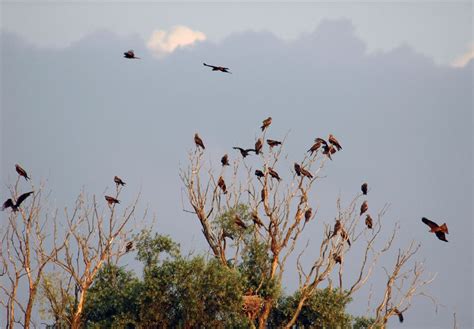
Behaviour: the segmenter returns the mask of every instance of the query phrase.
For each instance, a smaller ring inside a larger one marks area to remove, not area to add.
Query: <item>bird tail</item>
[[[443,223],[440,227],[440,231],[445,232],[443,233],[449,234],[447,225],[445,224],[447,223]]]

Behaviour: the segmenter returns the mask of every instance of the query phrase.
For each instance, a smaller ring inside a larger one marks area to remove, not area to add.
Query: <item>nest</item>
[[[250,319],[254,319],[260,310],[263,304],[263,299],[257,295],[244,295],[243,298],[243,310],[245,313]]]

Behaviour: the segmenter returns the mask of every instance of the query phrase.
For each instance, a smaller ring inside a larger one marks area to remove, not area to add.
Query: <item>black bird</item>
[[[128,253],[133,247],[133,241],[129,241],[128,243],[127,241],[125,252]]]
[[[254,149],[245,149],[238,147],[233,147],[233,149],[239,150],[241,154],[243,157],[244,158],[248,156],[251,151],[252,151],[256,152],[255,151]]]
[[[15,204],[12,200],[13,199],[9,199],[5,201],[2,207],[2,210],[4,210],[10,207],[12,210],[12,211],[16,212],[20,206],[22,202],[28,198],[32,193],[33,195],[33,191],[30,191],[19,196]]]
[[[331,134],[330,133],[328,139],[329,143],[330,143],[336,147],[338,151],[342,149],[341,145],[340,144],[335,137]]]
[[[17,172],[20,176],[24,177],[25,179],[26,180],[30,179],[30,178],[27,173],[20,165],[16,164],[15,163],[15,168]]]
[[[128,50],[130,51],[124,52],[124,58],[131,59],[141,59],[138,57],[136,57],[133,50]]]
[[[311,146],[311,148],[306,152],[310,152],[311,154],[311,155],[315,152],[321,147],[322,143],[319,141],[316,142],[316,143]]]
[[[258,169],[256,170],[255,171],[255,175],[259,178],[263,178],[265,176],[263,172],[264,171],[262,171]]]
[[[120,178],[121,177],[116,176],[114,176],[114,181],[118,187],[119,185],[123,186],[127,184]]]
[[[327,145],[327,144],[323,146],[323,154],[327,156],[331,161],[332,159],[331,154],[334,154],[336,151],[335,147],[331,145]]]
[[[224,194],[227,194],[227,190],[225,182],[222,176],[220,176],[218,180],[218,186],[220,187]]]
[[[363,183],[361,186],[361,190],[363,194],[363,195],[367,195],[368,189],[368,185],[367,183]]]
[[[323,145],[328,145],[328,143],[322,138],[319,137],[315,139],[314,142],[317,143],[319,142],[320,143]]]
[[[109,196],[105,196],[105,198],[109,205],[115,204],[119,204],[120,202],[119,200],[113,197]]]
[[[394,313],[398,316],[399,320],[400,324],[401,323],[405,320],[404,319],[402,312],[401,312],[396,308],[392,310],[394,311]]]
[[[196,145],[196,147],[201,147],[204,151],[205,147],[204,144],[202,140],[196,132],[194,136],[194,141]]]
[[[270,176],[271,176],[279,181],[281,180],[281,179],[277,172],[270,167],[268,169]]]
[[[368,210],[368,205],[367,201],[364,201],[361,206],[360,211],[360,216]]]
[[[423,217],[421,221],[430,227],[430,231],[429,232],[435,233],[438,239],[447,242],[449,241],[446,238],[445,234],[449,234],[448,228],[446,224],[447,223],[444,223],[440,226],[436,223],[424,217]]]
[[[306,177],[310,179],[314,178],[313,177],[313,175],[307,170],[301,166],[300,167],[301,175]]]
[[[246,228],[247,230],[247,225],[242,221],[238,215],[235,215],[234,218],[234,223],[240,227],[245,230]]]
[[[256,225],[259,227],[260,227],[264,226],[263,222],[260,219],[257,212],[256,211],[252,211],[251,216],[254,223]]]
[[[272,139],[267,139],[267,143],[270,147],[271,148],[282,144],[282,142],[281,141],[271,140]]]
[[[340,220],[336,220],[332,237],[337,236],[335,235],[340,234],[343,239],[346,240],[347,240],[348,245],[351,246],[351,243],[348,237],[348,235],[346,231],[344,229]]]
[[[262,125],[261,127],[260,127],[263,132],[267,127],[269,127],[272,122],[272,117],[268,117],[267,119],[263,120]]]
[[[256,141],[255,146],[254,152],[258,155],[259,154],[260,154],[263,147],[263,142],[261,138],[260,138]]]
[[[294,163],[294,168],[297,175],[297,176],[301,176],[301,167],[298,163]]]
[[[308,208],[305,212],[305,223],[306,223],[311,219],[312,215],[312,208]]]
[[[219,71],[224,73],[228,73],[230,74],[232,73],[228,71],[229,69],[230,68],[219,66],[217,66],[209,65],[205,63],[203,63],[204,66],[211,67],[212,69],[212,71]]]
[[[228,155],[226,154],[221,158],[221,162],[222,166],[229,166],[230,164],[229,165]]]
[[[370,215],[368,213],[366,216],[365,222],[366,226],[370,229],[372,229],[373,225],[373,221]]]

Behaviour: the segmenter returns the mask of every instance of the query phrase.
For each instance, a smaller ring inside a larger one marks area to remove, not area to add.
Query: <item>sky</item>
[[[15,179],[14,163],[22,163],[36,183],[44,179],[52,192],[52,202],[60,207],[72,204],[79,191],[100,195],[113,187],[112,177],[117,174],[127,182],[123,204],[142,192],[142,204],[157,216],[156,231],[171,235],[187,250],[207,250],[196,219],[182,210],[179,168],[186,165],[187,153],[193,146],[192,137],[197,130],[206,143],[206,156],[216,164],[224,152],[236,158],[232,145],[253,145],[261,120],[272,115],[271,134],[277,139],[288,133],[287,151],[290,159],[302,157],[314,138],[334,133],[344,148],[324,170],[325,177],[312,197],[319,207],[318,221],[332,222],[338,195],[348,204],[364,180],[370,182],[370,209],[380,209],[388,202],[391,206],[386,218],[388,227],[400,222],[401,228],[398,244],[402,247],[414,239],[423,245],[418,257],[437,278],[428,291],[442,303],[436,315],[428,299],[418,299],[405,316],[404,328],[452,328],[452,315],[455,311],[460,329],[473,327],[472,163],[473,55],[472,3],[363,3],[311,4],[278,3],[238,4],[192,3],[168,4],[4,2],[2,6],[1,40],[1,195],[6,193],[4,186]],[[424,216],[440,223],[449,223],[448,244],[437,240],[419,220]],[[349,312],[363,315],[368,305],[366,289],[349,305]],[[202,66],[203,62],[231,67],[232,75],[215,73]],[[289,292],[296,288],[296,274],[290,271],[284,281]],[[385,279],[381,268],[374,276],[374,289],[382,287]],[[126,61],[121,54],[133,48],[141,61]],[[291,161],[278,169],[289,178]],[[305,239],[321,229],[315,224]],[[248,159],[250,165],[257,166],[257,159]],[[395,320],[389,320],[393,328],[399,326]]]

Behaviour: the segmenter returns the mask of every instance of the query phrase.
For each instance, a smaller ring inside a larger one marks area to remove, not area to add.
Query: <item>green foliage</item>
[[[308,328],[351,328],[351,316],[345,312],[345,307],[352,300],[339,292],[340,290],[325,288],[317,291],[307,300],[300,313],[297,320],[296,325]],[[270,326],[277,326],[290,320],[295,310],[300,299],[300,292],[293,294],[295,295],[280,298],[278,304],[272,312],[270,319]]]
[[[213,224],[215,231],[220,232],[224,232],[225,236],[226,236],[232,239],[239,237],[247,238],[253,230],[253,226],[248,206],[244,204],[238,204],[236,207],[228,209],[228,210],[217,217]],[[247,229],[237,225],[235,222],[236,215],[247,227]]]
[[[376,322],[374,318],[360,317],[355,317],[353,320],[353,329],[367,329]],[[381,327],[379,326],[374,327],[377,329]]]
[[[161,235],[157,233],[152,237],[150,230],[142,230],[139,235],[135,237],[135,241],[137,250],[137,259],[144,263],[146,268],[151,267],[157,265],[160,259],[161,254],[166,253],[172,257],[178,257],[180,254],[179,244],[176,243],[168,236]]]

